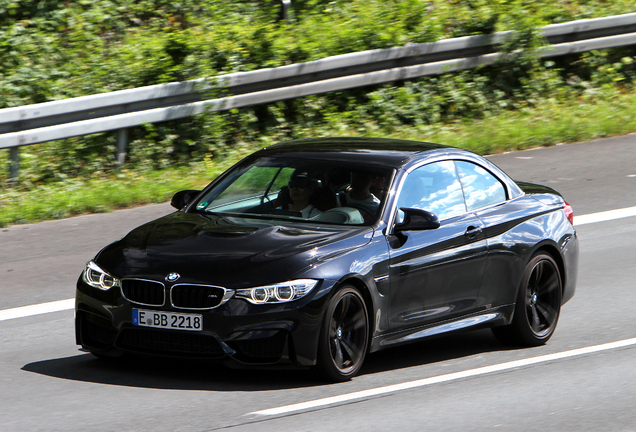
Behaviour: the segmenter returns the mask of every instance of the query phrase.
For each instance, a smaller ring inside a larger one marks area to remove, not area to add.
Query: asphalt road
[[[636,340],[634,317],[636,310],[635,270],[636,216],[578,226],[581,248],[579,279],[576,296],[563,308],[557,332],[546,346],[530,349],[509,349],[499,344],[487,330],[455,335],[371,354],[360,375],[349,383],[326,385],[301,372],[235,371],[208,364],[167,361],[108,364],[78,350],[74,343],[73,314],[71,310],[0,321],[0,431],[202,431],[219,430],[242,431],[451,430],[455,431],[482,430],[636,431]],[[130,228],[171,211],[168,204],[0,229],[0,310],[72,298],[76,279],[84,265],[103,245],[124,235]],[[490,158],[514,178],[546,184],[559,189],[574,208],[576,216],[636,206],[636,134],[630,136],[494,156]],[[289,405],[378,388],[377,393],[297,410]],[[288,407],[286,412],[268,416],[255,412],[278,407]],[[382,388],[416,381],[411,388],[383,392]],[[536,359],[534,364],[509,364],[523,359]],[[625,347],[602,345],[627,340]],[[586,353],[571,350],[593,347]]]

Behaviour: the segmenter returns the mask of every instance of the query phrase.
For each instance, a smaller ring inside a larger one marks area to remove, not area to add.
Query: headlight
[[[109,274],[92,261],[87,263],[82,275],[83,281],[92,287],[103,290],[108,290],[113,287],[120,287],[120,280]]]
[[[301,298],[308,294],[315,286],[319,281],[305,278],[297,280],[266,286],[236,290],[236,297],[244,299],[254,304],[275,303],[279,303],[293,301]]]

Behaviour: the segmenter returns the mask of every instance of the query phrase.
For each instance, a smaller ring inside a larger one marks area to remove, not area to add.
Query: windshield
[[[369,225],[375,223],[378,219],[392,174],[391,170],[374,167],[355,166],[329,161],[309,161],[281,158],[262,158],[247,162],[237,167],[222,181],[200,199],[196,205],[196,210],[207,213],[259,218],[264,219],[288,219],[296,221],[306,221],[345,225]]]

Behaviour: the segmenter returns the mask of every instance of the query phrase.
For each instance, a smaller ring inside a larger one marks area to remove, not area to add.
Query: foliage
[[[636,93],[618,95],[612,99],[596,98],[581,99],[575,103],[568,101],[564,103],[550,102],[534,108],[525,108],[515,111],[505,111],[496,116],[480,119],[467,119],[450,124],[435,123],[431,125],[403,126],[390,133],[370,128],[365,135],[439,142],[470,149],[482,154],[517,150],[566,142],[574,142],[636,131],[636,118],[633,114],[633,108],[636,104]],[[200,189],[235,161],[262,146],[263,142],[234,148],[228,157],[221,157],[213,160],[208,157],[202,162],[189,167],[172,167],[164,170],[142,172],[125,169],[117,173],[84,180],[70,179],[42,185],[33,185],[27,193],[19,188],[6,188],[0,191],[0,226],[66,217],[89,212],[103,212],[134,205],[167,202],[176,191],[187,189]],[[359,136],[360,132],[355,129],[340,128],[339,134]],[[321,132],[326,136],[334,132],[326,129]],[[321,131],[316,130],[314,135],[319,135]]]
[[[288,23],[280,20],[278,0],[201,0],[197,2],[162,0],[0,0],[0,108],[10,107],[156,84],[285,65],[356,51],[383,48],[503,30],[516,30],[516,35],[501,48],[511,54],[499,64],[474,70],[309,97],[217,113],[209,113],[193,118],[131,128],[126,169],[145,175],[174,166],[189,170],[203,163],[235,157],[245,150],[289,138],[331,134],[392,135],[406,128],[426,131],[472,119],[480,121],[505,112],[575,101],[589,102],[599,98],[610,99],[633,89],[635,49],[630,47],[543,60],[514,50],[540,47],[542,41],[535,29],[546,24],[631,12],[631,0],[383,0],[294,0],[293,19]],[[20,148],[20,190],[34,190],[37,186],[83,180],[98,181],[116,176],[116,133],[103,133]],[[8,180],[8,151],[0,152],[0,181]]]

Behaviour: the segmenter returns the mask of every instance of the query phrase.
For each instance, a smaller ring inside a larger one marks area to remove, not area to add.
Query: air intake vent
[[[82,344],[94,348],[107,348],[113,345],[117,336],[117,332],[108,321],[79,310],[77,318],[80,324],[81,338]]]
[[[238,340],[232,343],[232,348],[236,347],[236,350],[253,361],[259,360],[262,361],[275,361],[279,359],[283,353],[287,335],[285,331],[279,331],[277,334],[271,337],[254,339]]]
[[[226,294],[226,290],[220,287],[199,285],[182,284],[171,287],[171,300],[174,307],[186,309],[211,309],[220,305],[223,301]]]
[[[141,329],[124,329],[117,341],[117,346],[123,349],[133,351],[152,354],[160,354],[172,356],[176,356],[210,358],[220,358],[225,356],[223,349],[217,340],[211,336],[165,330]]]
[[[163,284],[159,282],[139,279],[122,279],[122,294],[128,301],[142,305],[153,306],[162,306],[165,302],[165,289]]]

